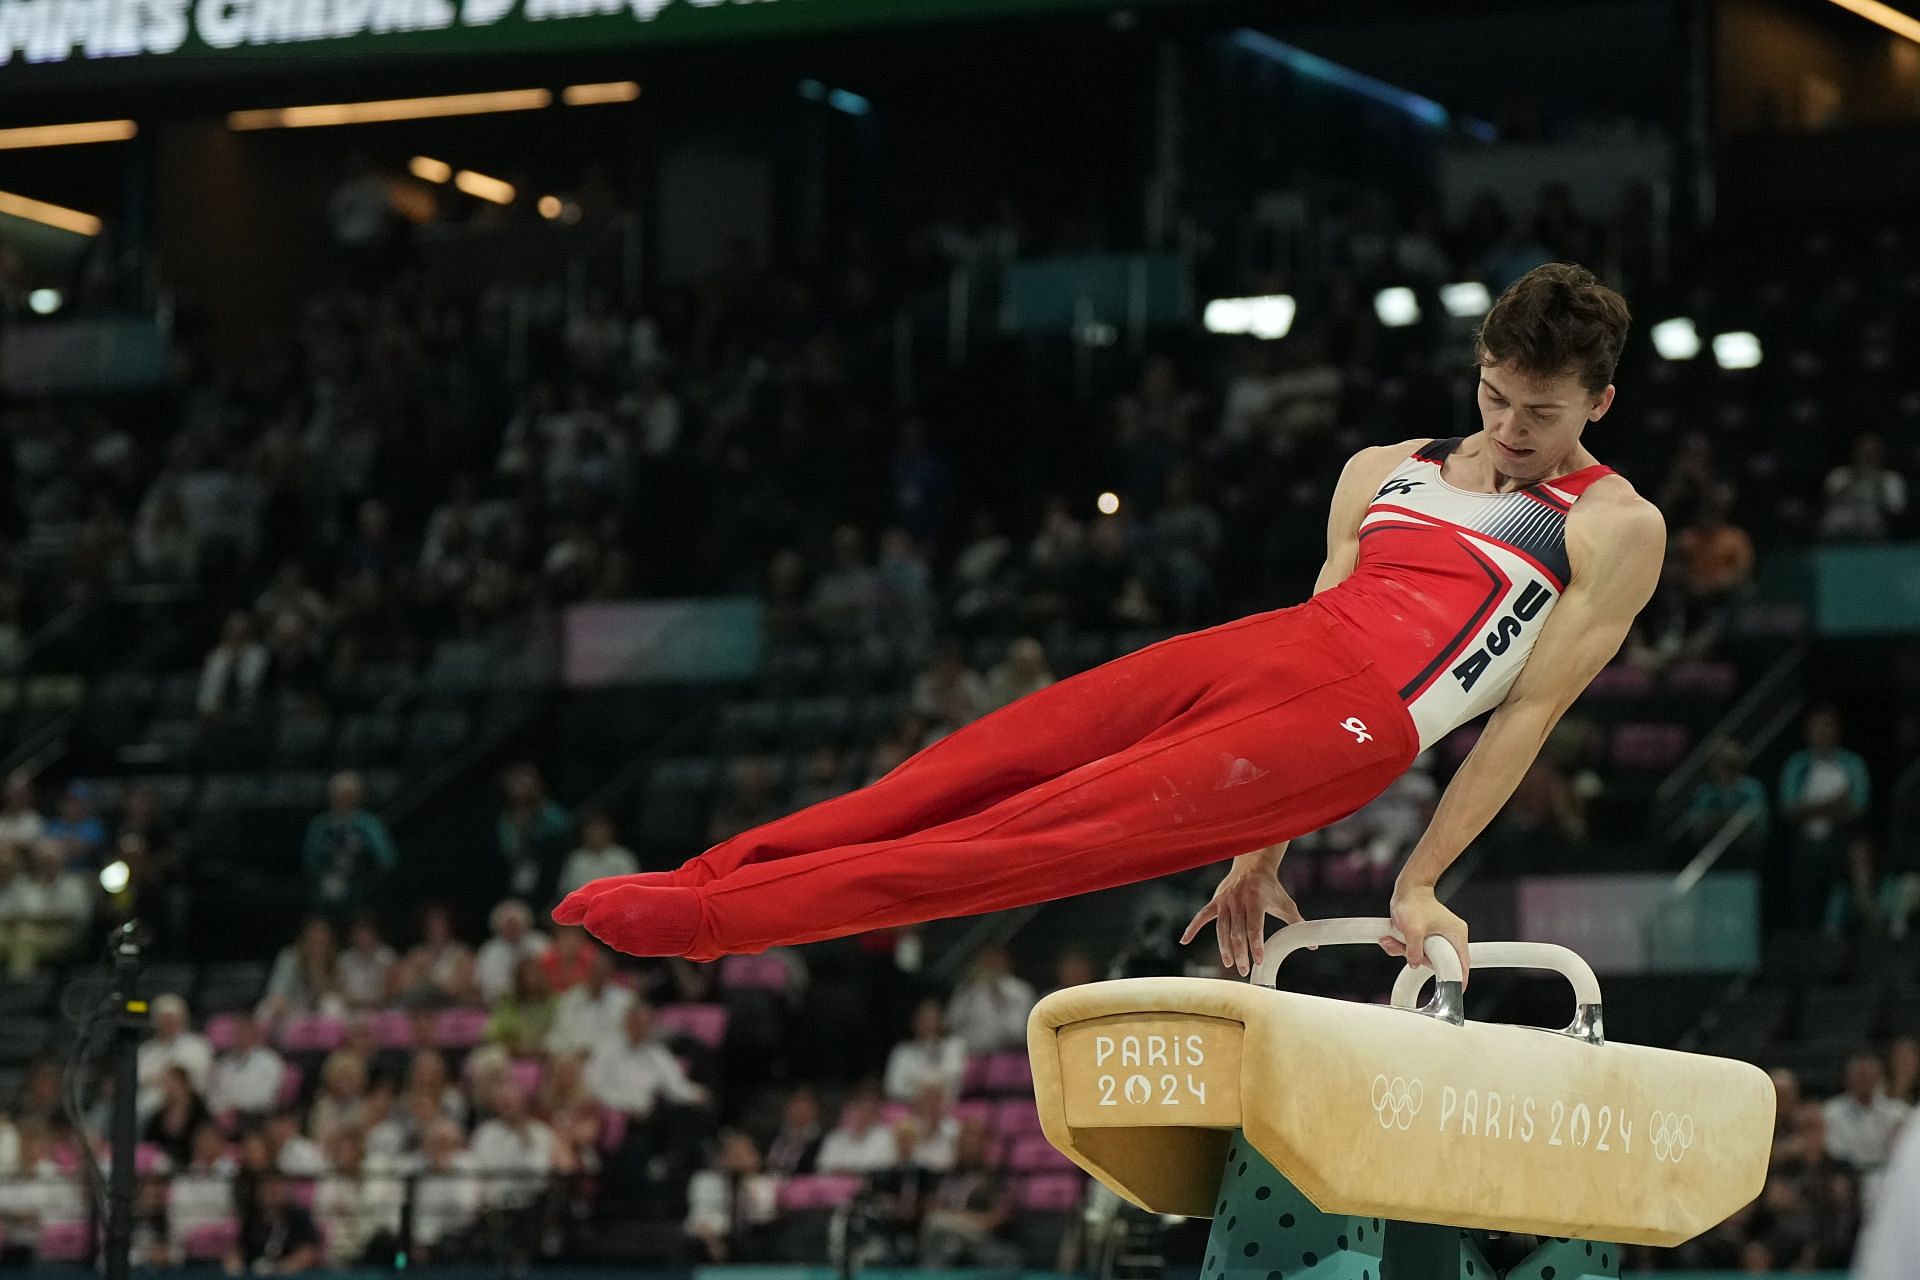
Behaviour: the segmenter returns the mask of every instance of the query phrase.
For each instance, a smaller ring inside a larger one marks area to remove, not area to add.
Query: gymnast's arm
[[[1412,931],[1401,920],[1403,907],[1412,912],[1416,925],[1442,911],[1432,899],[1438,878],[1506,803],[1531,765],[1553,727],[1584,688],[1618,651],[1636,615],[1649,599],[1659,579],[1666,541],[1664,523],[1656,507],[1628,491],[1576,506],[1566,531],[1573,579],[1553,609],[1523,669],[1446,790],[1427,829],[1398,876],[1394,896],[1394,919],[1409,936],[1406,951],[1417,963],[1425,958]]]

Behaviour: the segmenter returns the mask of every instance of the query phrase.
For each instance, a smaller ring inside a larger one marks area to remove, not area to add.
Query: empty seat
[[[682,1034],[710,1049],[719,1049],[724,1043],[729,1013],[723,1004],[682,1004],[663,1006],[658,1013],[658,1022],[662,1030]]]
[[[777,1194],[780,1209],[790,1212],[831,1209],[850,1203],[864,1185],[861,1177],[849,1174],[816,1174],[798,1176],[785,1180]]]
[[[1084,1194],[1086,1179],[1078,1174],[1054,1173],[1033,1174],[1018,1181],[1016,1193],[1016,1207],[1025,1212],[1069,1212],[1077,1208]]]
[[[713,742],[716,750],[726,753],[770,750],[778,743],[786,709],[782,703],[768,701],[750,701],[729,704],[722,709],[714,729]]]
[[[794,700],[788,707],[785,729],[785,744],[789,750],[807,750],[843,737],[853,729],[854,713],[852,700],[844,695],[826,695]]]
[[[486,645],[469,641],[450,641],[441,644],[436,650],[426,672],[425,681],[427,687],[438,692],[462,695],[479,691],[487,686],[494,661],[493,655]]]
[[[1016,1173],[1063,1171],[1077,1168],[1070,1159],[1043,1136],[1036,1135],[1018,1139],[1012,1143],[1007,1164]]]
[[[1616,662],[1600,671],[1589,684],[1582,696],[1595,699],[1612,700],[1629,700],[1647,697],[1652,693],[1653,679],[1651,673],[1630,663]]]
[[[1864,1041],[1870,1037],[1878,1022],[1884,1002],[1878,992],[1849,987],[1817,987],[1808,988],[1803,999],[1798,1038],[1804,1041]]]
[[[421,711],[414,717],[407,730],[406,746],[408,754],[417,760],[436,760],[450,755],[466,742],[470,731],[470,718],[462,709],[446,707],[433,707]]]
[[[333,733],[333,723],[329,717],[304,715],[282,718],[273,734],[273,753],[276,761],[284,766],[316,763],[324,759]]]
[[[1615,764],[1625,769],[1644,771],[1669,770],[1685,756],[1688,746],[1688,732],[1684,725],[1668,723],[1627,723],[1616,727],[1611,744],[1611,755]]]
[[[202,974],[199,988],[194,998],[196,1012],[204,1016],[222,1012],[250,1012],[263,994],[267,973],[267,965],[251,962],[222,962],[208,965]]]
[[[1724,699],[1732,696],[1738,683],[1738,670],[1732,663],[1711,661],[1688,661],[1674,663],[1665,673],[1664,686],[1667,692],[1676,696],[1710,699]]]

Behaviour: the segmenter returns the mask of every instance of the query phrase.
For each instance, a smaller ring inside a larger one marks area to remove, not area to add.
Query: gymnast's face
[[[1610,385],[1597,394],[1587,390],[1573,373],[1543,378],[1508,361],[1481,367],[1477,402],[1494,466],[1500,474],[1524,482],[1543,479],[1558,472],[1577,449],[1585,426],[1603,416],[1611,406],[1615,389]]]

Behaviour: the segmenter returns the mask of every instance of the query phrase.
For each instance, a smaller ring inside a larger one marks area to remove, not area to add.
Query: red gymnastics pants
[[[1298,837],[1355,811],[1406,769],[1417,751],[1417,733],[1396,691],[1362,655],[1344,625],[1313,601],[1169,639],[1035,692],[958,730],[916,754],[873,784],[739,834],[671,872],[600,880],[571,895],[554,913],[560,924],[582,923],[606,943],[630,954],[712,958],[946,917],[1010,908],[1159,877]]]

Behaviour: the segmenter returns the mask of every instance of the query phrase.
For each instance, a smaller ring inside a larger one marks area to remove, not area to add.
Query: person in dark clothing
[[[261,1172],[244,1207],[238,1243],[226,1261],[228,1275],[259,1274],[293,1274],[314,1270],[322,1260],[321,1235],[310,1213],[293,1200],[292,1187],[284,1176],[271,1169]]]

